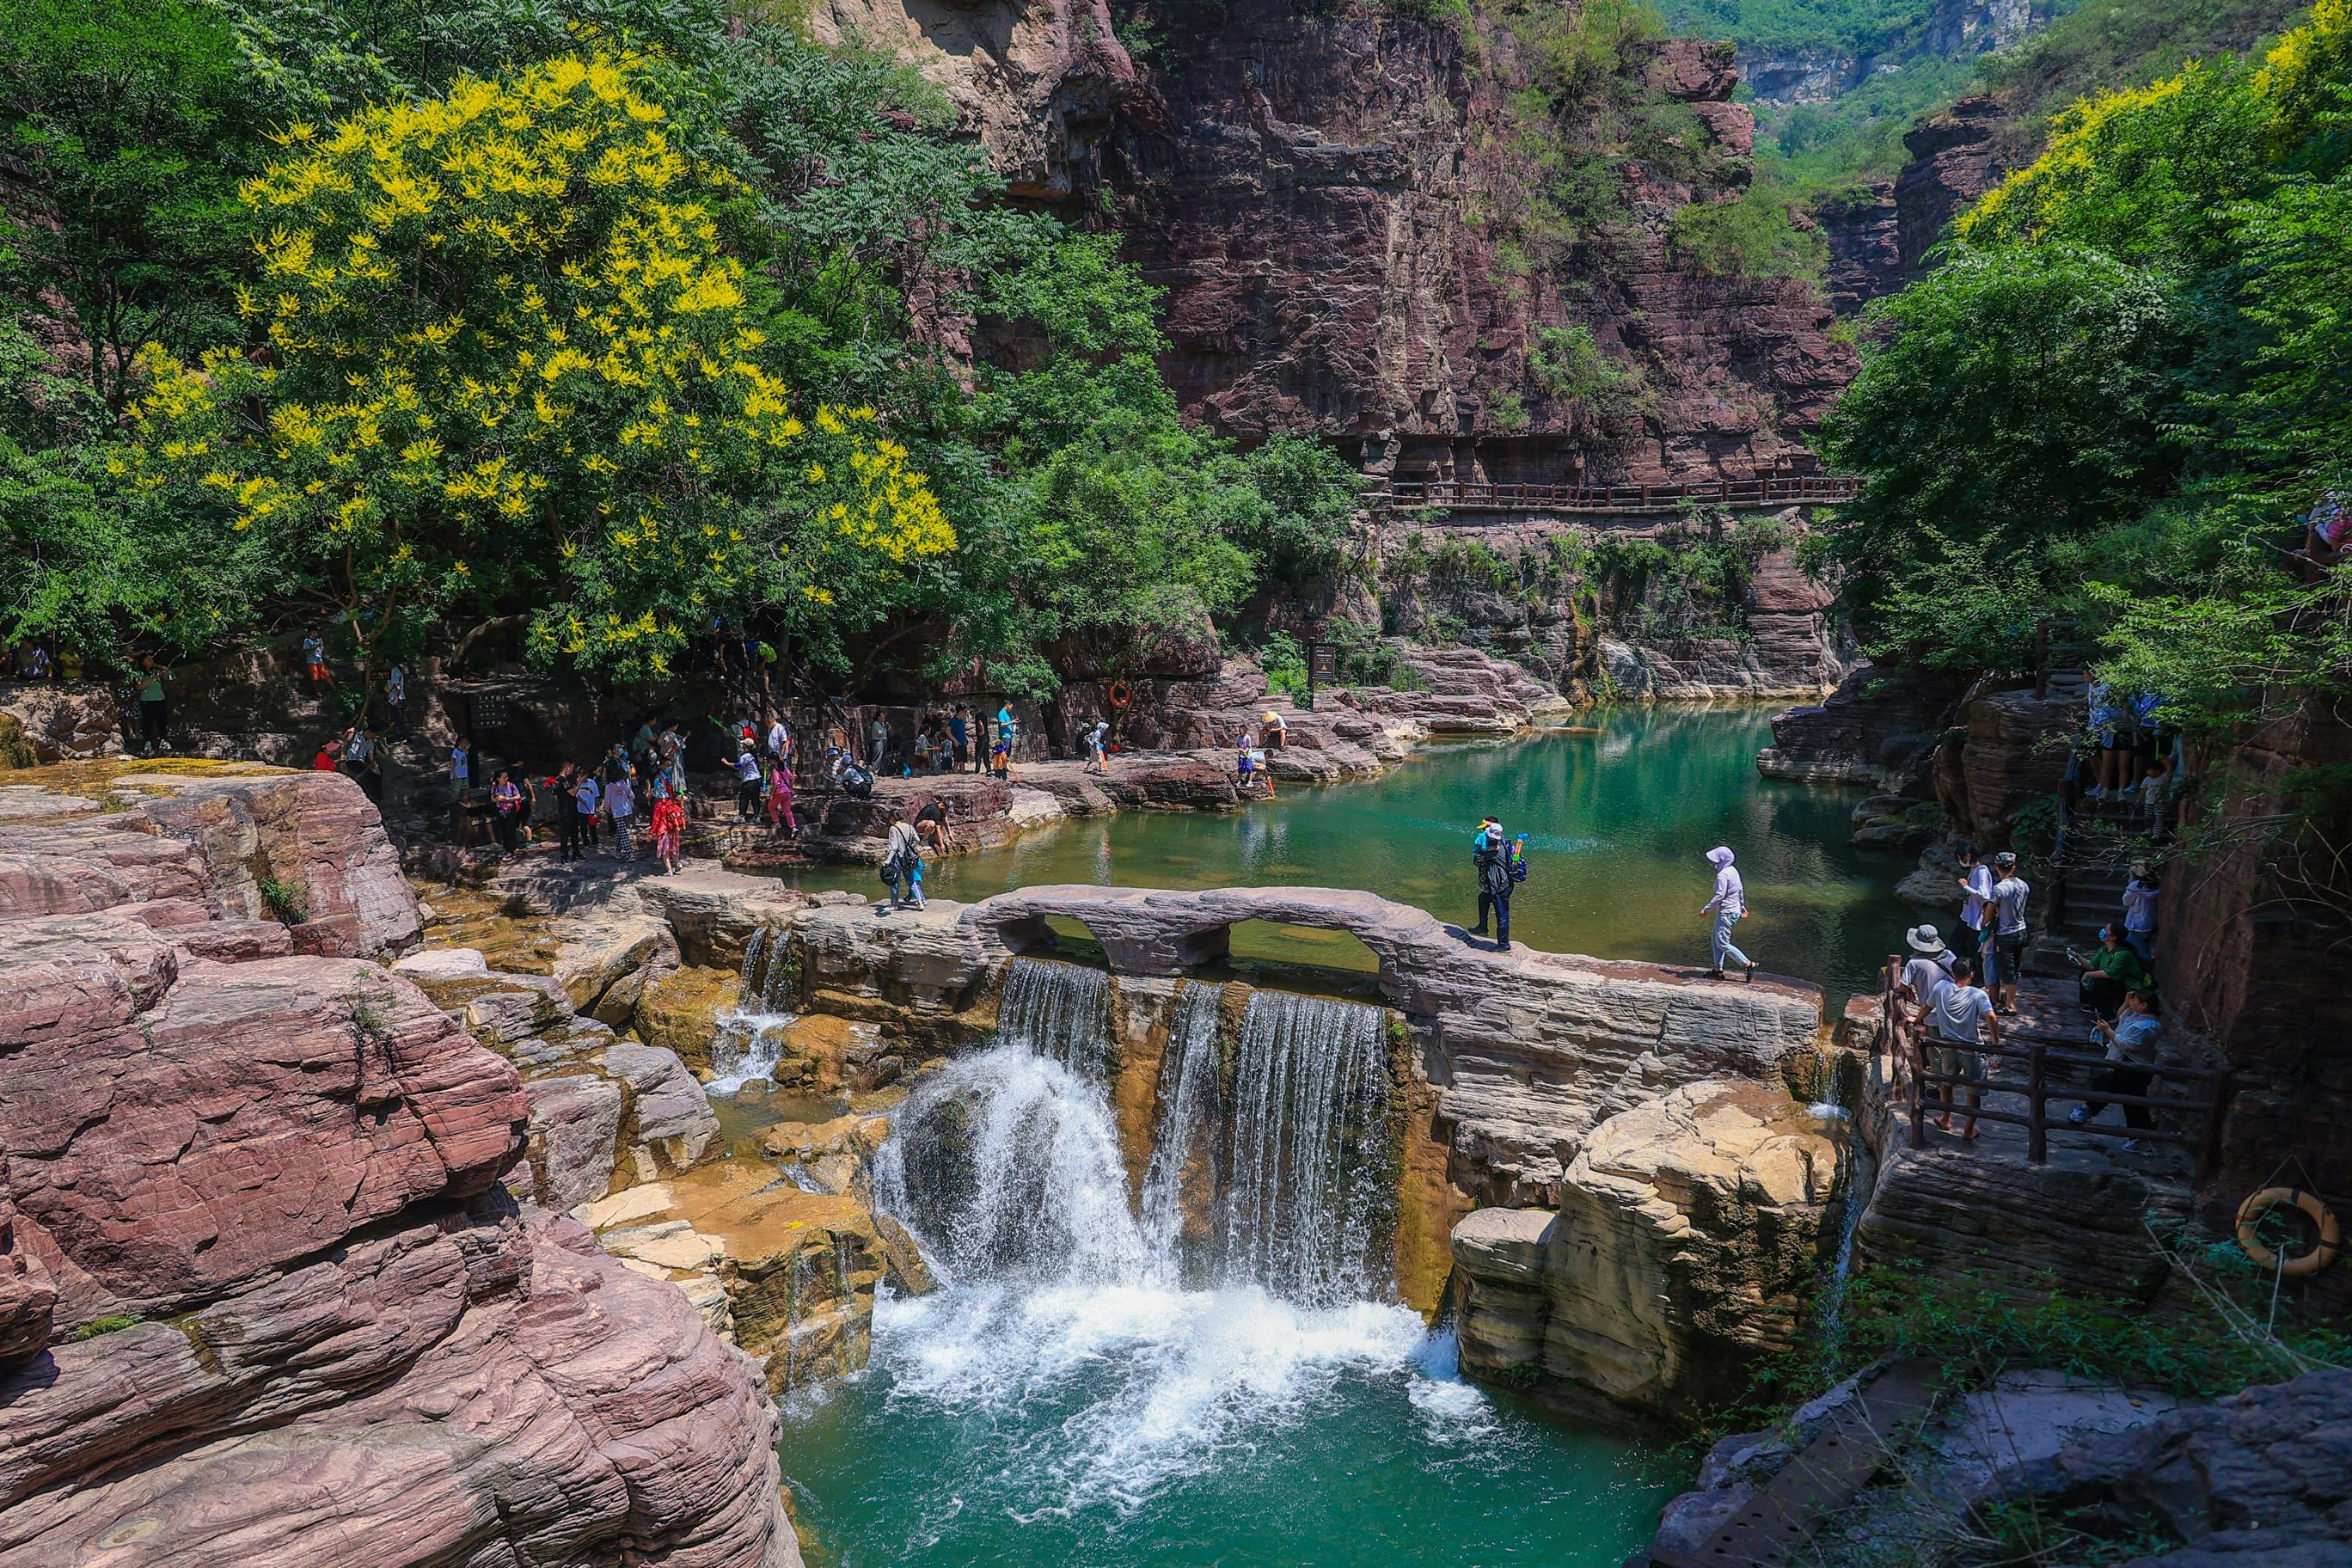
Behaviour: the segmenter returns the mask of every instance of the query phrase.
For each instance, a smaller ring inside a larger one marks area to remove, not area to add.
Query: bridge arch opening
[[[1381,998],[1381,960],[1353,931],[1337,927],[1312,926],[1254,918],[1235,921],[1223,929],[1223,956],[1198,966],[1194,972],[1203,977],[1231,978],[1282,989],[1347,996],[1362,1001]]]

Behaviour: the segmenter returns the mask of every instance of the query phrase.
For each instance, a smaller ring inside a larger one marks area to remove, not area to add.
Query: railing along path
[[[2047,1163],[2049,1133],[2054,1126],[2071,1133],[2192,1147],[2198,1151],[2197,1181],[2203,1182],[2215,1167],[2222,1115],[2232,1089],[2229,1072],[2175,1064],[2125,1061],[2075,1048],[2075,1042],[2045,1033],[2002,1026],[2000,1049],[1936,1040],[1935,1047],[1988,1059],[1983,1079],[1927,1070],[1925,1057],[1928,1030],[1908,1018],[1897,984],[1903,959],[1892,954],[1881,981],[1886,1035],[1909,1113],[1911,1148],[1926,1147],[1927,1113],[2018,1126],[2026,1130],[2029,1163]],[[2084,1073],[2118,1068],[2147,1072],[2150,1089],[2167,1082],[2185,1086],[2179,1095],[2133,1094],[2053,1079],[2053,1068]],[[2108,1106],[2142,1107],[2157,1112],[2192,1113],[2195,1131],[2099,1123],[2095,1118]],[[1958,1089],[1974,1090],[1985,1100],[1997,1094],[2021,1097],[2026,1104],[2022,1112],[1957,1104]],[[2023,1083],[1991,1077],[1990,1060],[2022,1057],[2026,1065]],[[2094,1118],[2079,1123],[2049,1115],[2052,1101],[2084,1103]]]
[[[1771,476],[1745,479],[1719,479],[1673,484],[1599,486],[1449,480],[1392,483],[1387,503],[1393,508],[1437,507],[1458,510],[1536,510],[1610,515],[1677,512],[1690,506],[1714,505],[1739,509],[1846,502],[1857,497],[1863,481],[1853,476],[1820,474]]]

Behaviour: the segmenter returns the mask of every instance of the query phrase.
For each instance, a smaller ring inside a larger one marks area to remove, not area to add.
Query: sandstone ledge
[[[635,1279],[568,1220],[521,1212],[498,1183],[523,1153],[537,1108],[521,1076],[404,976],[367,961],[414,942],[421,920],[372,808],[348,778],[248,770],[168,770],[76,775],[92,795],[37,787],[0,790],[0,1565],[164,1560],[195,1568],[342,1568],[356,1540],[384,1568],[511,1561],[545,1564],[792,1565],[800,1559],[779,1500],[775,1418],[756,1367],[715,1336],[675,1290]],[[656,1075],[606,1034],[597,1049],[653,1133]],[[478,1023],[529,1058],[547,997],[493,1006]]]

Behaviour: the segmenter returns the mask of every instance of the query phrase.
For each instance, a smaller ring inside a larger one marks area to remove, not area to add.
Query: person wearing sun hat
[[[1286,745],[1286,720],[1276,710],[1270,710],[1265,711],[1261,721],[1263,746],[1269,752],[1283,750]]]
[[[1906,931],[1906,943],[1915,955],[1904,963],[1899,978],[1900,986],[1916,1006],[1926,1008],[1937,989],[1950,977],[1954,955],[1935,925],[1924,924]]]

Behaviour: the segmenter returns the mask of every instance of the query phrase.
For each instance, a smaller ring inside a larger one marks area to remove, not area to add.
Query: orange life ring
[[[1128,682],[1122,679],[1111,682],[1107,694],[1107,700],[1113,709],[1122,710],[1129,707],[1131,700],[1131,691]]]
[[[2252,1194],[2236,1211],[2236,1235],[2240,1247],[2259,1268],[2291,1278],[2319,1272],[2340,1253],[2343,1240],[2339,1222],[2315,1194],[2295,1188],[2268,1187]],[[2312,1220],[2317,1231],[2317,1244],[2299,1257],[2287,1258],[2262,1243],[2258,1230],[2260,1221],[2273,1209],[2283,1205],[2298,1209]]]

